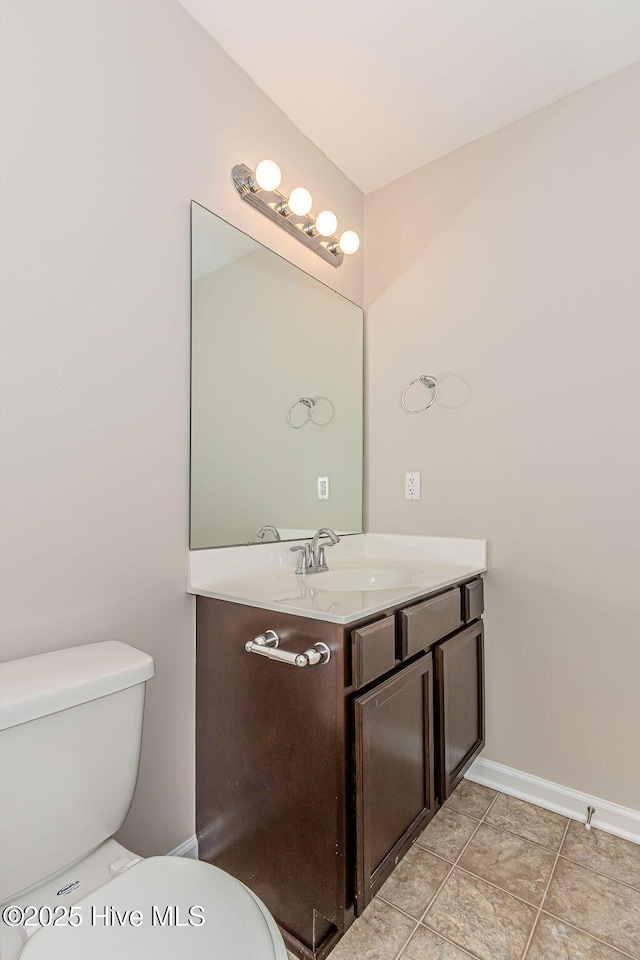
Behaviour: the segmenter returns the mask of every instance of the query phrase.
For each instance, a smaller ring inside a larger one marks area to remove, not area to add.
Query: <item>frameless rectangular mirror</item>
[[[340,534],[362,532],[363,360],[363,310],[195,202],[192,202],[192,263],[191,500],[190,543],[192,549],[310,537],[316,529],[327,525]]]

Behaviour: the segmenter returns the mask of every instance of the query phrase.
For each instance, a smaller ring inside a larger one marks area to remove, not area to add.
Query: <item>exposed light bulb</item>
[[[256,168],[255,177],[257,183],[259,187],[265,190],[270,191],[276,190],[280,184],[281,180],[281,171],[278,164],[268,158],[259,162]]]
[[[326,209],[317,215],[315,225],[316,231],[322,236],[328,237],[334,233],[337,228],[337,219],[334,213]]]
[[[354,253],[359,249],[360,241],[358,234],[354,231],[348,230],[341,234],[339,241],[339,246],[343,253],[349,255]]]
[[[312,204],[312,197],[308,190],[302,187],[296,187],[290,193],[287,204],[290,211],[295,215],[304,216],[311,210]]]

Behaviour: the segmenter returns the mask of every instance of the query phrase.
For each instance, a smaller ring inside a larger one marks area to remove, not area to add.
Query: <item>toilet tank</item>
[[[33,885],[85,855],[118,830],[128,811],[136,784],[140,752],[145,683],[155,672],[151,656],[118,641],[105,641],[0,663],[0,902]]]

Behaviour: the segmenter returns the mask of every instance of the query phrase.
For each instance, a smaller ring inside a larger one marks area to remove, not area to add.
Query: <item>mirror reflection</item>
[[[319,527],[330,526],[340,534],[362,532],[362,423],[363,311],[356,305],[194,202],[192,206],[192,344],[191,509],[190,540],[192,549],[310,537]]]

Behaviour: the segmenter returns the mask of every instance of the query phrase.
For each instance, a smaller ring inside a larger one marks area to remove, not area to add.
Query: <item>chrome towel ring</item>
[[[410,382],[403,390],[401,398],[401,403],[404,410],[409,413],[417,413],[425,411],[434,403],[438,395],[439,386],[436,378],[429,375],[422,375]],[[416,383],[422,383],[428,389],[433,389],[433,396],[428,401],[425,406],[414,409],[410,408],[406,402],[406,395],[409,389]]]
[[[287,416],[287,423],[294,429],[299,429],[310,422],[317,426],[322,427],[326,426],[333,420],[335,413],[335,409],[333,403],[328,397],[320,396],[313,397],[301,397],[290,407]],[[326,410],[324,410],[325,415],[325,419],[318,419],[318,416],[322,417],[323,402],[328,409],[330,415],[326,417]],[[301,405],[303,409],[294,415],[297,405]],[[298,420],[299,415],[302,422],[293,422]],[[316,417],[314,420],[314,413]]]

